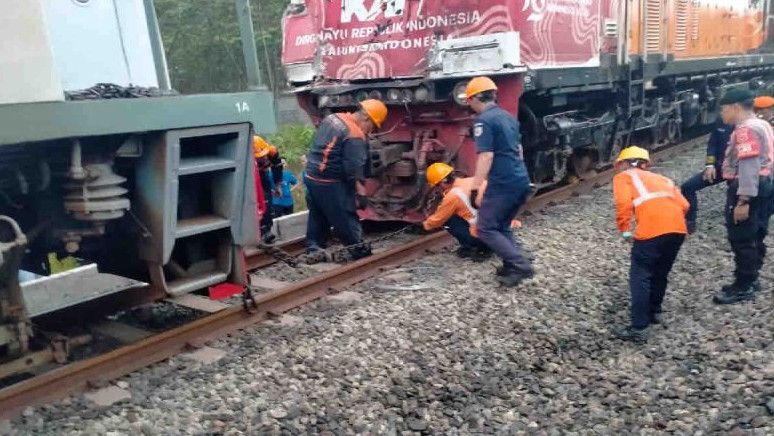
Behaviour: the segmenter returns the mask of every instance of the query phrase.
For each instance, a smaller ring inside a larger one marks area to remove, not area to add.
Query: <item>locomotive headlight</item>
[[[414,92],[414,99],[419,102],[424,102],[428,101],[430,93],[428,89],[429,88],[427,88],[423,86],[419,86]]]
[[[338,95],[333,95],[329,97],[331,99],[329,100],[331,105],[338,105],[340,100],[340,96]]]
[[[330,97],[326,95],[324,95],[320,97],[318,101],[318,107],[322,108],[323,107],[327,106],[330,102]]]
[[[401,94],[403,102],[411,102],[414,95],[412,91],[408,89],[401,90]]]
[[[368,99],[368,94],[367,92],[363,90],[356,93],[355,97],[356,101],[361,102],[367,99]]]
[[[398,102],[401,98],[401,91],[396,88],[392,88],[387,91],[387,100],[391,102]]]
[[[381,91],[377,90],[373,90],[369,92],[368,96],[372,99],[383,100],[383,95]]]
[[[467,99],[464,97],[466,93],[466,89],[468,82],[460,82],[456,84],[452,92],[452,96],[455,102],[459,105],[464,106],[468,106]]]

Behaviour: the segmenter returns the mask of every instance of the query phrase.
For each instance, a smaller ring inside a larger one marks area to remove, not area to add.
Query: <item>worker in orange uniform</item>
[[[774,125],[774,97],[768,96],[759,96],[754,99],[754,107],[757,117],[766,121],[773,125]]]
[[[334,113],[323,119],[315,134],[307,159],[304,182],[307,189],[306,198],[309,214],[307,224],[306,244],[309,254],[325,249],[331,227],[339,240],[346,246],[350,246],[349,252],[351,259],[358,259],[370,255],[370,248],[362,244],[362,230],[356,210],[367,207],[365,184],[368,147],[367,137],[375,128],[380,128],[387,117],[388,110],[385,104],[379,100],[369,99],[359,103],[360,107],[358,111],[350,113]]]
[[[629,326],[618,331],[617,335],[624,340],[647,341],[649,326],[660,322],[659,318],[670,272],[687,232],[685,217],[690,205],[671,180],[648,170],[650,160],[648,151],[638,147],[628,147],[621,152],[616,162],[616,169],[620,172],[613,178],[613,190],[616,209],[617,226],[625,240],[632,241],[630,275],[631,311],[631,322]],[[633,230],[632,217],[637,224]]]
[[[276,237],[272,232],[274,209],[272,199],[275,196],[279,197],[281,194],[281,186],[284,166],[280,155],[277,148],[267,142],[262,137],[255,135],[253,142],[253,149],[256,166],[261,182],[264,206],[260,221],[260,229],[261,237],[264,243],[270,244],[274,242]],[[272,186],[275,187],[272,193]]]
[[[422,224],[424,230],[429,231],[444,227],[458,242],[460,246],[455,253],[462,258],[469,258],[476,262],[481,262],[491,256],[491,250],[477,238],[476,225],[478,213],[470,202],[470,193],[472,188],[473,178],[459,178],[455,176],[453,167],[445,163],[434,163],[427,168],[426,177],[428,184],[435,189],[439,189],[443,194],[443,198],[433,214],[428,217]],[[485,181],[479,189],[482,193],[487,185]]]

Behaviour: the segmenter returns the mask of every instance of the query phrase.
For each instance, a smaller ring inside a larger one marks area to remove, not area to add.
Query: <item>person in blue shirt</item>
[[[691,234],[695,232],[698,207],[697,192],[705,188],[724,182],[721,170],[727,146],[734,128],[734,126],[727,125],[719,122],[717,126],[712,132],[708,141],[705,162],[705,169],[701,172],[696,174],[681,184],[681,190],[683,195],[688,201],[690,205],[686,218],[688,233]]]
[[[503,265],[496,273],[499,282],[505,286],[516,286],[523,280],[534,276],[534,271],[521,246],[513,238],[511,223],[530,194],[530,182],[520,143],[519,123],[515,117],[497,105],[497,86],[489,77],[476,77],[468,83],[464,97],[473,111],[477,114],[473,130],[478,156],[471,194],[471,203],[480,206],[477,224],[479,239],[503,259]],[[488,185],[482,198],[478,198],[478,192],[485,179]]]
[[[292,214],[294,210],[294,202],[292,192],[298,184],[298,181],[295,175],[287,169],[285,159],[282,160],[284,170],[282,174],[282,179],[279,190],[275,190],[273,185],[271,186],[273,194],[272,201],[274,209],[275,218],[287,215]],[[278,192],[280,195],[276,196]]]

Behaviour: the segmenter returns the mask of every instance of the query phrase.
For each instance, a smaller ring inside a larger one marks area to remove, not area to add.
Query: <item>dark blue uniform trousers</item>
[[[331,226],[335,235],[346,246],[362,243],[362,230],[358,216],[356,212],[355,189],[354,184],[350,185],[342,181],[334,181],[329,183],[321,182],[306,178],[305,183],[307,189],[306,194],[306,200],[309,213],[307,227],[306,243],[308,248],[326,248]]]
[[[514,189],[509,192],[498,192],[493,189],[487,189],[484,194],[478,217],[477,225],[478,237],[483,242],[500,257],[503,259],[504,266],[515,269],[521,272],[532,272],[532,267],[521,246],[513,238],[511,223],[520,208],[528,198],[529,190],[528,186],[523,189]]]
[[[649,326],[653,318],[653,314],[660,312],[667,286],[669,273],[672,267],[685,238],[684,234],[667,234],[646,240],[635,240],[632,245],[631,256],[630,276],[631,308],[631,326],[637,329],[643,329]]]
[[[696,174],[684,182],[681,186],[682,193],[689,203],[690,207],[685,219],[689,223],[695,223],[698,211],[698,203],[697,192],[708,187],[724,182],[724,181],[720,176],[720,169],[716,169],[716,177],[714,182],[710,183],[706,182],[703,178],[703,172]]]
[[[725,215],[729,243],[734,253],[735,261],[735,284],[741,287],[749,286],[757,279],[765,257],[767,249],[764,241],[768,233],[769,220],[773,210],[772,204],[772,183],[768,177],[761,177],[759,181],[759,195],[750,200],[750,217],[745,221],[735,224],[733,218],[733,212],[737,202],[738,181],[734,180],[728,184]]]
[[[474,237],[470,234],[470,225],[468,222],[457,215],[453,215],[444,225],[444,229],[456,239],[461,247],[480,250],[489,249],[486,245],[478,239]]]

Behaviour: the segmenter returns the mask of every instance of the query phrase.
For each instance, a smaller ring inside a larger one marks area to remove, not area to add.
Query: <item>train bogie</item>
[[[251,76],[252,92],[182,96],[171,90],[152,1],[130,0],[105,7],[105,2],[29,0],[5,7],[0,17],[0,36],[9,43],[0,53],[0,195],[0,359],[25,352],[30,342],[30,317],[57,317],[61,310],[90,301],[110,308],[118,292],[125,301],[139,303],[200,290],[227,281],[244,284],[246,279],[242,250],[258,241],[251,138],[255,131],[271,132],[275,125],[271,92],[261,90],[256,78]],[[239,28],[251,44],[253,39],[249,19]],[[239,12],[249,7],[246,0],[235,4]]]

